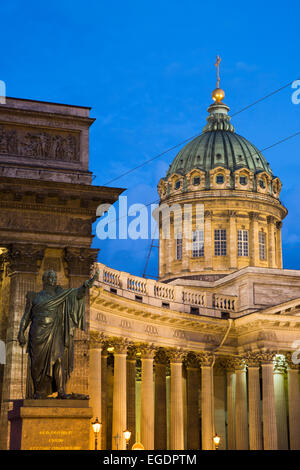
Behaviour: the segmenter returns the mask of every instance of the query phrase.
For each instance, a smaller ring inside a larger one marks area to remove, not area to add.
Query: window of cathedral
[[[216,183],[219,184],[223,184],[224,182],[224,175],[220,174],[219,173],[216,177]]]
[[[174,185],[174,187],[176,190],[180,188],[181,184],[182,183],[178,180],[177,180]]]
[[[264,179],[260,179],[259,182],[259,186],[263,189],[265,189],[266,185],[265,180]]]
[[[202,257],[204,256],[204,230],[195,230],[197,231],[193,231],[192,237],[192,256],[193,258]]]
[[[199,307],[192,307],[191,305],[190,309],[190,313],[193,314],[199,315]]]
[[[247,257],[249,256],[249,241],[248,230],[238,230],[238,256],[242,256]]]
[[[198,186],[200,183],[200,177],[194,177],[193,180],[193,184],[194,186]]]
[[[245,186],[246,185],[247,185],[248,180],[246,176],[245,175],[241,175],[239,180],[241,185]]]
[[[266,234],[263,232],[259,232],[259,256],[260,260],[266,260]]]
[[[177,260],[181,260],[182,258],[182,234],[177,234],[176,241],[176,258]]]
[[[227,241],[226,230],[224,229],[215,229],[214,232],[214,238],[215,252],[215,256],[226,256],[227,254]]]

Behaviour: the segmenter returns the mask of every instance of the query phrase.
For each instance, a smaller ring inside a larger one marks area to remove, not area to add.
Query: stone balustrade
[[[224,295],[214,294],[213,299],[213,306],[216,308],[224,311],[235,312],[238,310],[238,299],[236,296]]]
[[[144,303],[153,305],[159,307],[163,307],[187,313],[192,313],[197,314],[197,308],[200,314],[221,317],[221,311],[234,313],[238,311],[238,298],[235,296],[214,294],[200,290],[192,289],[182,286],[172,285],[156,281],[152,279],[146,279],[124,272],[111,269],[100,263],[97,264],[100,273],[98,285],[109,291],[129,299],[142,301]]]

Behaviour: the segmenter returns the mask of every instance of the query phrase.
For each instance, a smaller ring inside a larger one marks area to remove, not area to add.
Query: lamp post
[[[97,416],[95,420],[92,424],[93,429],[95,438],[95,450],[98,450],[98,435],[101,429],[102,423],[99,422]]]
[[[216,433],[213,437],[214,447],[215,445],[215,450],[219,450],[218,449],[220,442],[221,438]]]
[[[123,435],[126,442],[126,450],[128,450],[128,447],[129,441],[131,437],[131,431],[130,431],[126,429],[127,430],[123,431]]]

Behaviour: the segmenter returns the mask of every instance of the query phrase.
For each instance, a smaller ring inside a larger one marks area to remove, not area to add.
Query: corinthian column
[[[274,363],[274,380],[275,400],[276,418],[277,426],[278,446],[278,450],[288,450],[288,438],[287,415],[287,409],[285,389],[285,382],[286,364],[284,356],[276,356]]]
[[[275,404],[274,382],[273,371],[273,359],[276,353],[269,351],[261,353],[262,381],[263,407],[263,438],[264,450],[276,450],[278,446],[277,435],[276,413]]]
[[[248,436],[247,404],[247,397],[246,374],[246,365],[244,359],[237,358],[235,361],[236,385],[236,410],[235,408],[236,416],[236,450],[247,450],[249,445]]]
[[[141,360],[142,364],[141,381],[141,441],[144,446],[145,450],[154,450],[154,395],[153,372],[153,363],[156,350],[150,345],[146,345],[141,348]]]
[[[202,450],[213,450],[214,422],[214,398],[213,375],[213,369],[214,359],[213,354],[207,353],[202,353],[198,355],[200,361],[201,367],[201,423],[202,445]]]
[[[160,349],[156,355],[155,360],[155,404],[154,445],[155,449],[163,450],[167,450],[167,412],[166,389],[166,370],[168,359],[166,354],[164,350]]]
[[[112,450],[126,450],[126,442],[123,436],[123,432],[127,426],[127,413],[126,382],[126,360],[128,343],[122,340],[113,342],[114,348],[114,372],[113,395],[113,415],[112,438]]]
[[[170,354],[171,382],[171,396],[170,419],[170,444],[171,450],[184,450],[184,426],[183,403],[183,390],[182,369],[182,365],[183,355],[182,351],[171,351]]]
[[[299,378],[299,364],[295,364],[295,362],[293,362],[292,353],[287,353],[286,356],[288,364],[288,398],[289,420],[290,450],[300,450],[300,401]]]
[[[131,449],[132,445],[136,442],[136,389],[136,347],[130,347],[127,351],[127,429],[131,431],[131,436],[130,440],[128,444],[128,449]]]
[[[276,266],[276,256],[275,235],[275,220],[273,216],[269,216],[267,217],[268,227],[268,253],[269,267],[271,268],[275,268]]]
[[[91,347],[90,351],[89,372],[89,389],[90,403],[93,410],[93,416],[98,418],[99,422],[102,422],[101,415],[102,417],[101,405],[101,401],[102,397],[101,392],[101,360],[102,344],[97,342],[96,338],[91,335],[90,341]],[[91,449],[93,449],[93,438],[91,442]]]
[[[250,450],[262,450],[262,433],[261,410],[260,387],[260,367],[259,356],[253,353],[249,353],[245,358],[248,366],[248,391],[249,413],[249,440]]]
[[[226,370],[226,380],[227,402],[227,436],[228,442],[227,446],[229,450],[235,450],[236,446],[235,429],[235,412],[236,380],[236,376],[234,366],[234,362],[232,358],[227,358],[224,363],[224,366]]]
[[[229,252],[230,268],[236,268],[237,266],[237,241],[236,220],[236,211],[228,211],[230,220],[229,239]]]
[[[199,449],[200,440],[199,419],[198,404],[199,406],[199,394],[200,378],[199,363],[195,355],[189,354],[186,361],[187,381],[187,450]]]
[[[212,229],[211,225],[212,217],[212,212],[210,211],[205,211],[204,214],[204,239],[205,261],[205,269],[207,270],[211,270],[213,266],[212,265],[212,258],[213,254],[214,246],[213,247],[214,242],[212,238]]]

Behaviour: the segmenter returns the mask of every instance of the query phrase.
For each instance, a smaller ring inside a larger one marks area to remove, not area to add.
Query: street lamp
[[[92,424],[93,429],[95,438],[95,450],[99,450],[97,449],[98,439],[98,435],[101,429],[102,423],[99,422],[97,416],[95,420]]]
[[[221,438],[216,433],[213,437],[213,441],[215,446],[215,450],[219,450],[218,449],[220,442]]]
[[[128,450],[128,447],[129,441],[131,437],[131,431],[130,431],[126,429],[127,430],[123,431],[123,435],[126,442],[126,450]]]

